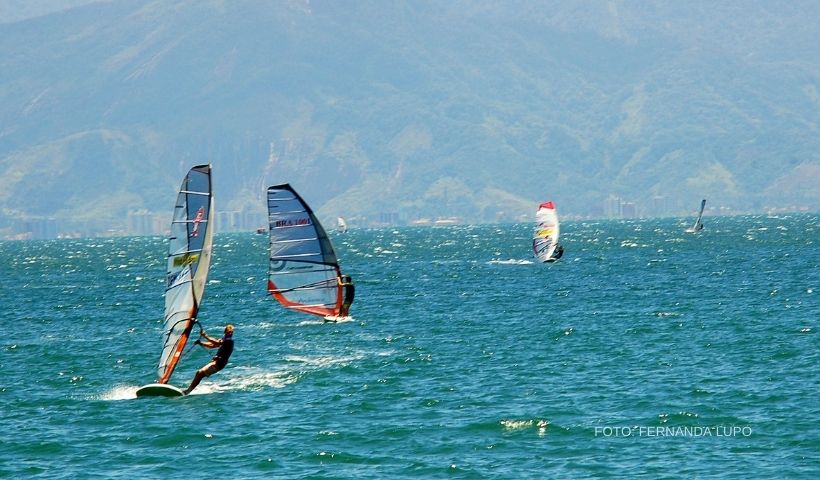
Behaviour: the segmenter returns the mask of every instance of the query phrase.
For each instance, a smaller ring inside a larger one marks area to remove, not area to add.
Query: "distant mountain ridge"
[[[701,197],[735,212],[767,208],[820,208],[820,55],[816,46],[820,5],[812,2],[490,2],[192,1],[174,2],[135,1],[79,2],[77,7],[12,22],[0,15],[0,228],[10,228],[16,219],[45,216],[107,228],[122,225],[128,210],[170,210],[179,180],[192,164],[212,162],[218,210],[263,211],[265,185],[291,182],[323,216],[402,219],[458,217],[466,221],[510,220],[533,214],[538,201],[556,199],[562,214],[601,216],[609,196],[636,203],[642,215],[690,214]]]

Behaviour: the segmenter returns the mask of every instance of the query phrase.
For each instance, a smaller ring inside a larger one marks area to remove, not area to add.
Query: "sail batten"
[[[289,240],[282,240],[279,242],[284,243],[294,243],[308,241],[316,241],[319,239],[316,237],[312,237],[310,238],[295,239]]]
[[[206,220],[200,220],[198,221],[194,220],[176,220],[172,221],[172,224],[177,224],[198,223],[205,224],[209,222]]]
[[[202,249],[196,249],[194,250],[187,250],[172,254],[169,254],[168,257],[180,256],[181,255],[192,253],[199,253],[203,251]]]
[[[304,310],[304,308],[330,308],[331,306],[332,305],[324,304],[317,304],[311,305],[307,305],[291,306],[289,305],[285,307],[288,308],[296,310]]]
[[[183,181],[178,193],[171,226],[167,259],[164,326],[162,335],[163,343],[157,369],[158,383],[168,383],[178,363],[193,326],[201,303],[210,265],[213,236],[213,231],[208,220],[213,213],[213,202],[210,165],[200,165],[191,168]]]
[[[330,265],[320,262],[309,261],[303,260],[291,260],[292,263],[301,263],[315,265],[319,265],[331,267],[326,269],[330,271],[336,271],[335,266]],[[290,271],[281,272],[281,274],[300,273],[297,266],[288,270]],[[274,262],[282,260],[273,259]],[[308,268],[307,266],[303,268]]]
[[[329,237],[316,216],[307,204],[288,183],[269,187],[267,192],[270,245],[269,252],[268,291],[280,304],[289,309],[322,316],[338,315],[341,307],[341,288],[337,280],[340,275],[339,263]]]
[[[296,275],[304,273],[300,271],[284,271],[286,272],[281,272],[277,274],[279,275]],[[313,270],[316,271],[331,272],[335,273],[336,269],[323,269],[319,270]],[[292,290],[298,288],[303,288],[301,287],[293,287],[288,290]],[[319,283],[324,282],[328,280],[324,280],[322,281],[316,283]]]
[[[272,256],[271,259],[276,260],[291,259],[303,257],[314,257],[321,254],[321,252],[310,252],[306,253],[298,254],[293,254],[286,256]],[[323,263],[321,262],[305,262],[308,263]]]
[[[269,211],[269,215],[273,216],[274,215],[282,215],[291,213],[304,212],[304,210],[298,209],[299,210],[283,211],[272,211],[274,210]],[[281,201],[296,201],[295,197],[288,199],[281,199]],[[274,204],[269,207],[273,208],[277,208]]]

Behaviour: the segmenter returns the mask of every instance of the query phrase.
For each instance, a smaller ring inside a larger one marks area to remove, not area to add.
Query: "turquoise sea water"
[[[13,478],[373,478],[817,478],[820,473],[820,344],[817,337],[820,314],[820,219],[817,215],[708,217],[703,233],[683,234],[691,219],[563,222],[564,258],[551,266],[531,262],[529,224],[357,230],[332,237],[344,268],[358,283],[352,321],[330,325],[281,308],[265,291],[267,236],[252,234],[217,234],[210,278],[199,319],[214,336],[227,321],[236,324],[236,350],[227,369],[208,379],[190,397],[135,399],[136,387],[154,380],[163,307],[165,241],[161,237],[0,242],[0,370],[0,477]],[[210,355],[197,347],[184,358],[171,383],[184,387]]]

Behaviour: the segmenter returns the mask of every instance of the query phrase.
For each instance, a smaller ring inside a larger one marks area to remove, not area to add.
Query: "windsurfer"
[[[355,285],[354,285],[351,277],[347,275],[343,275],[337,278],[342,288],[342,304],[339,315],[341,317],[345,317],[349,315],[349,309],[354,300],[355,292]]]
[[[560,245],[558,245],[553,253],[551,257],[554,260],[560,259],[562,256],[564,252],[564,248]]]
[[[196,388],[203,378],[211,375],[221,370],[226,366],[234,348],[234,341],[232,337],[234,329],[233,325],[229,324],[225,326],[223,338],[218,339],[208,336],[203,330],[200,334],[204,341],[197,340],[195,343],[207,348],[219,348],[212,360],[197,371],[189,387],[183,392],[187,395]]]

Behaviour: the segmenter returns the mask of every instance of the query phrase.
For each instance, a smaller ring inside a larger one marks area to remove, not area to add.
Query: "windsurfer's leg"
[[[186,395],[188,394],[196,388],[201,381],[204,376],[202,369],[201,369],[196,372],[196,373],[190,385],[184,392]]]
[[[204,377],[210,375],[209,369],[214,366],[214,362],[211,362],[206,365],[197,371],[190,385],[184,392],[186,395],[195,389]]]
[[[190,385],[187,389],[183,390],[186,395],[188,394],[200,383],[203,376],[200,370],[198,370],[195,375]]]

